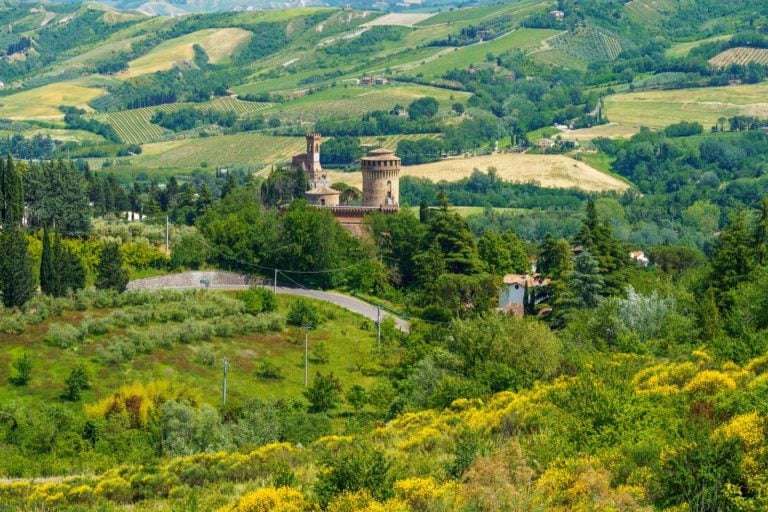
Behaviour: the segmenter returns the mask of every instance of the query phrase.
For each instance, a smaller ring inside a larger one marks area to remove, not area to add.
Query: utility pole
[[[313,327],[303,323],[302,328],[305,333],[304,356],[304,386],[308,388],[308,331]]]
[[[277,280],[278,270],[276,269],[274,269],[274,278],[273,293],[277,294]]]
[[[165,249],[166,255],[169,255],[169,218],[170,217],[166,216],[166,230],[165,245]]]
[[[226,358],[223,358],[223,378],[222,395],[222,399],[223,405],[226,405],[227,387],[227,378],[228,362]]]
[[[380,352],[380,348],[381,328],[381,306],[377,304],[376,309],[377,307],[377,318],[376,322],[377,332],[377,352]]]

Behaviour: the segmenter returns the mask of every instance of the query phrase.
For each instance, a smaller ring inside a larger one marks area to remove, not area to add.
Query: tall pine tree
[[[125,290],[129,279],[128,272],[122,265],[122,257],[119,246],[116,242],[106,242],[103,246],[101,255],[97,270],[97,276],[95,286],[98,289],[112,289],[121,292]]]
[[[9,154],[4,169],[5,182],[4,191],[4,197],[3,226],[20,226],[24,213],[24,196],[21,172],[14,163],[12,158]]]
[[[55,272],[55,276],[56,296],[65,296],[68,292],[84,288],[86,276],[84,267],[81,258],[70,248],[63,244],[61,236],[57,233],[53,245],[52,251],[56,265]]]
[[[43,293],[50,295],[56,295],[55,276],[56,271],[54,257],[51,246],[50,235],[46,226],[43,231],[41,264],[40,269],[40,286]]]
[[[33,263],[28,251],[28,244],[25,234],[21,228],[12,226],[0,235],[0,292],[2,292],[2,302],[7,307],[21,307],[34,295],[36,285],[33,272]]]

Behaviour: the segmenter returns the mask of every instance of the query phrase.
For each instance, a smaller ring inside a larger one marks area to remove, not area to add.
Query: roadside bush
[[[46,343],[64,349],[68,349],[77,347],[82,343],[84,336],[81,330],[69,324],[63,324],[53,323],[50,327],[45,338]]]
[[[254,315],[261,313],[276,311],[277,307],[277,301],[275,295],[272,291],[260,287],[256,287],[249,290],[238,293],[236,297],[245,304],[245,312]]]

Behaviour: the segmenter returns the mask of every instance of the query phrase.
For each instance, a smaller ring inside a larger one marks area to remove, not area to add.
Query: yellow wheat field
[[[129,63],[129,69],[117,76],[121,78],[127,78],[170,69],[179,62],[192,62],[194,55],[193,45],[198,44],[205,50],[211,63],[216,64],[229,58],[239,46],[246,42],[252,33],[238,28],[225,28],[223,29],[209,29],[197,31],[162,43],[145,55]]]
[[[595,169],[584,163],[562,155],[534,155],[513,153],[465,158],[451,159],[423,165],[403,167],[400,176],[407,176],[427,178],[435,182],[442,181],[457,181],[471,175],[475,169],[485,171],[490,167],[495,167],[499,176],[506,181],[521,183],[533,182],[543,187],[554,188],[577,188],[588,191],[623,191],[630,187],[627,183]],[[334,183],[341,182],[358,188],[362,187],[362,173],[328,172],[329,180]]]

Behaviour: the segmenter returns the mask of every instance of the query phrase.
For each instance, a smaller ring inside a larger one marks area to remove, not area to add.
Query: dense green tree
[[[91,385],[89,373],[84,365],[80,364],[73,369],[65,382],[65,389],[61,396],[62,399],[70,401],[79,401],[84,390],[90,389]]]
[[[36,284],[33,269],[33,263],[28,250],[28,242],[25,233],[19,228],[12,228],[0,234],[0,290],[3,304],[7,307],[21,307],[34,295]]]
[[[30,223],[34,226],[47,226],[67,235],[85,236],[90,232],[91,209],[88,203],[87,184],[81,172],[70,162],[59,161],[53,162],[34,163],[24,174],[25,192],[29,206]],[[117,188],[124,197],[122,189],[115,180],[112,188]],[[115,211],[115,201],[113,196],[111,208],[105,211]]]
[[[2,168],[3,170],[3,201],[2,222],[3,226],[20,226],[24,215],[24,190],[21,170],[9,154]]]
[[[516,273],[520,274],[530,272],[530,263],[524,247],[517,235],[510,231],[506,232],[502,235],[492,231],[488,231],[482,236],[478,242],[478,248],[480,257],[483,261],[488,272],[498,275],[504,275],[508,273]]]
[[[56,268],[54,285],[57,286],[54,295],[62,297],[71,291],[82,289],[85,287],[86,279],[86,272],[82,261],[72,248],[64,244],[60,233],[55,233],[52,251]]]
[[[439,103],[435,98],[429,97],[422,97],[412,102],[408,107],[408,113],[411,120],[420,120],[426,118],[431,118],[437,115],[439,108]]]
[[[499,279],[491,274],[481,274],[469,275],[442,273],[436,280],[425,285],[425,293],[423,299],[427,305],[438,306],[451,312],[453,316],[463,318],[487,312],[498,305]]]
[[[19,357],[14,358],[12,365],[14,372],[9,378],[10,383],[17,386],[25,386],[30,382],[33,367],[33,363],[28,354],[24,353]]]
[[[571,246],[566,239],[561,239],[555,240],[549,233],[542,244],[541,253],[537,263],[537,270],[543,275],[553,280],[561,280],[573,270],[573,266]]]
[[[123,266],[123,260],[119,245],[115,242],[105,242],[103,245],[97,269],[97,274],[95,284],[96,289],[110,289],[122,292],[126,289],[129,279],[128,271]]]
[[[315,485],[315,492],[322,506],[326,506],[335,496],[346,491],[352,493],[362,490],[367,490],[372,497],[383,502],[392,496],[395,477],[393,468],[394,463],[383,451],[368,443],[362,442],[356,442],[337,451],[331,451],[322,463],[325,469],[319,472],[318,479]]]
[[[53,295],[58,288],[57,282],[56,268],[49,233],[46,226],[43,231],[42,250],[40,272],[40,287],[42,292],[49,295]]]
[[[599,265],[597,261],[588,251],[584,251],[575,258],[574,269],[567,277],[567,289],[565,293],[566,301],[571,307],[582,308],[592,308],[597,307],[604,291],[604,281],[600,273]]]
[[[478,253],[476,239],[469,229],[465,221],[457,212],[449,210],[447,203],[444,203],[442,207],[431,212],[426,234],[427,240],[432,240],[440,247],[447,271],[456,274],[471,274],[480,270],[483,266]]]
[[[261,199],[264,205],[269,206],[273,206],[291,203],[295,198],[303,198],[305,193],[309,187],[306,174],[302,169],[278,167],[271,172],[269,176],[261,185]]]
[[[729,225],[724,228],[715,243],[712,261],[712,269],[711,282],[719,295],[735,287],[738,283],[742,282],[753,269],[755,248],[754,241],[749,230],[748,221],[746,212],[739,212],[732,217]]]
[[[304,395],[310,403],[309,410],[310,413],[320,413],[325,412],[336,407],[341,399],[342,386],[338,378],[336,378],[332,372],[326,375],[317,372],[312,384],[308,389],[304,391]]]
[[[350,164],[361,158],[364,152],[357,137],[343,136],[339,137],[335,137],[323,143],[321,154],[321,164]]]

